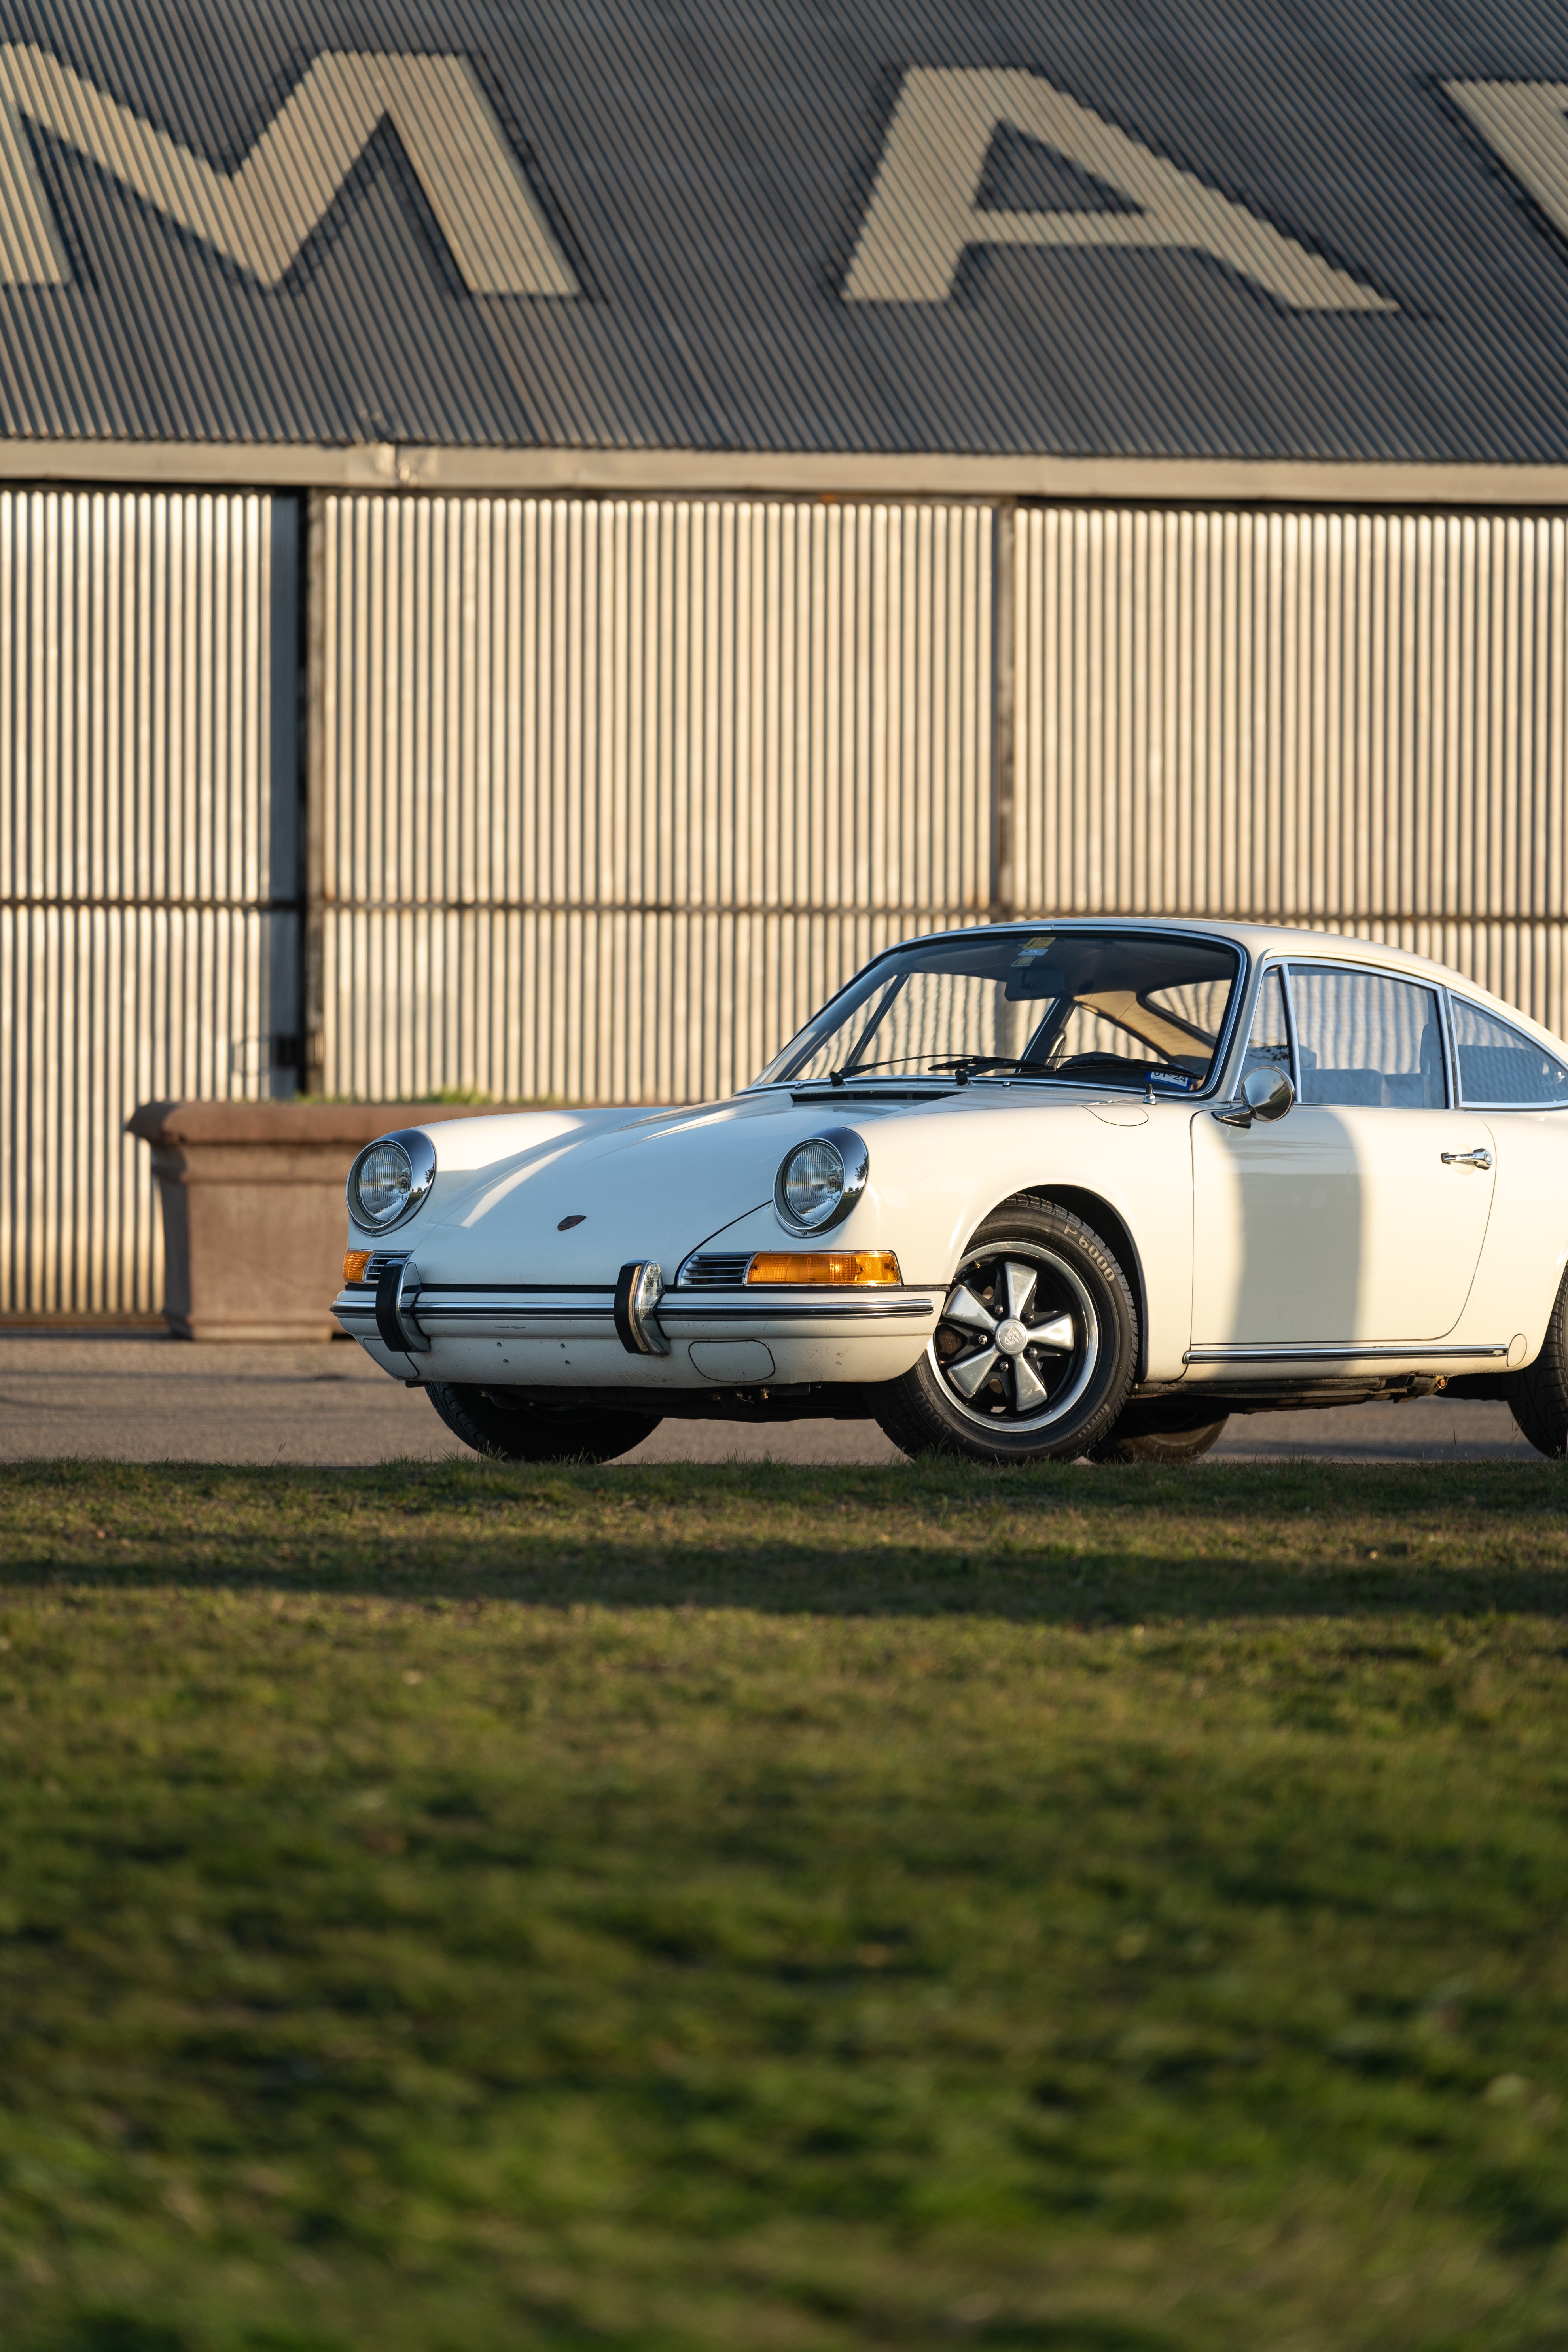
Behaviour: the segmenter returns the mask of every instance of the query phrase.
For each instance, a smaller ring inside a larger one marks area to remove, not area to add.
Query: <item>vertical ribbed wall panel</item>
[[[477,1087],[498,1100],[634,1101],[711,1098],[743,1084],[847,976],[885,945],[964,915],[653,913],[587,907],[580,910],[334,909],[327,925],[327,1000],[337,1008],[328,1071],[333,1089],[367,1099],[411,1099],[450,1087]]]
[[[295,593],[296,508],[261,496],[22,490],[0,493],[0,1113],[5,1128],[0,1187],[0,1313],[57,1315],[153,1312],[162,1297],[161,1229],[145,1147],[121,1133],[138,1102],[179,1096],[246,1097],[272,1091],[272,1034],[297,1027],[296,752],[275,740],[279,693],[291,709],[296,656],[290,623],[279,680],[271,642]],[[274,790],[275,760],[288,784]]]
[[[1016,622],[1018,897],[1026,910],[1236,914],[1351,931],[1441,957],[1563,1033],[1568,1015],[1563,992],[1565,697],[1568,692],[1568,523],[1562,516],[1048,508],[1019,516]]]
[[[977,919],[990,899],[990,514],[975,506],[361,496],[323,499],[327,1089],[393,1097],[466,1085],[498,1097],[649,1100],[704,1097],[745,1082],[798,1023],[875,948],[905,932]]]

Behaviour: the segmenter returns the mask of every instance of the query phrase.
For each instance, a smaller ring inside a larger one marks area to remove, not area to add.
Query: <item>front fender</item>
[[[867,1129],[872,1167],[866,1192],[849,1217],[825,1237],[820,1246],[896,1249],[904,1280],[912,1285],[948,1285],[974,1231],[994,1208],[1018,1192],[1069,1193],[1073,1209],[1093,1224],[1093,1202],[1104,1202],[1128,1234],[1135,1262],[1123,1269],[1142,1298],[1146,1379],[1181,1379],[1191,1332],[1193,1224],[1190,1104],[1180,1102],[1031,1105],[1014,1100],[981,1107],[963,1094]],[[782,1224],[770,1202],[735,1220],[707,1245],[713,1248],[778,1248]]]

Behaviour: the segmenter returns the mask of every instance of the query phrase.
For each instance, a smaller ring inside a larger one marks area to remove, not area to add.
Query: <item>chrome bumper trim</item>
[[[755,1293],[750,1300],[733,1303],[708,1299],[700,1303],[672,1303],[668,1297],[659,1306],[660,1321],[701,1321],[729,1319],[768,1322],[788,1319],[877,1319],[928,1317],[935,1311],[932,1300],[870,1300],[853,1303],[824,1300],[806,1304],[793,1300],[773,1303]]]
[[[799,1321],[875,1321],[931,1318],[938,1304],[932,1297],[862,1300],[770,1300],[757,1294],[740,1301],[697,1296],[684,1300],[679,1293],[665,1293],[655,1310],[660,1326],[674,1322],[709,1324],[730,1322],[765,1325]],[[509,1297],[484,1303],[444,1299],[437,1286],[416,1292],[411,1301],[422,1327],[458,1326],[474,1321],[526,1325],[534,1322],[615,1325],[614,1307],[580,1305],[563,1300],[543,1304],[523,1304]],[[332,1308],[339,1318],[375,1322],[374,1297],[342,1294]]]
[[[627,1354],[668,1356],[670,1351],[669,1342],[661,1327],[659,1308],[663,1294],[662,1272],[657,1262],[633,1261],[622,1265],[616,1288],[613,1313],[617,1336]]]
[[[1459,1345],[1427,1343],[1345,1343],[1338,1345],[1209,1345],[1188,1349],[1183,1360],[1189,1364],[1224,1362],[1364,1361],[1381,1360],[1507,1359],[1510,1343]]]
[[[414,1316],[414,1303],[419,1296],[417,1269],[407,1255],[397,1257],[388,1256],[384,1263],[374,1291],[374,1314],[378,1332],[388,1350],[406,1352],[411,1355],[429,1353],[429,1339]]]
[[[439,1304],[433,1293],[418,1292],[413,1296],[421,1322],[434,1319],[458,1322],[467,1320],[504,1321],[595,1322],[614,1326],[614,1307],[585,1307],[562,1302],[542,1306],[524,1306],[509,1299],[488,1304]],[[334,1315],[375,1322],[374,1302],[341,1298],[334,1303]]]

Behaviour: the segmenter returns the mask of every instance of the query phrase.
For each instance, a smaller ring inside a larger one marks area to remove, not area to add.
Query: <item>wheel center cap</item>
[[[1021,1354],[1028,1342],[1028,1333],[1024,1324],[1016,1318],[1009,1318],[999,1322],[994,1332],[994,1344],[1004,1353],[1012,1358]]]

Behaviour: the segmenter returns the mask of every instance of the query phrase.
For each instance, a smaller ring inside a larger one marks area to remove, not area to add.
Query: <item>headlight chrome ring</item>
[[[775,1208],[781,1222],[791,1232],[804,1234],[826,1232],[847,1218],[864,1192],[868,1177],[868,1153],[863,1139],[853,1129],[835,1127],[794,1145],[779,1166],[774,1187]]]
[[[346,1192],[350,1216],[363,1230],[380,1235],[412,1217],[426,1198],[437,1170],[435,1146],[421,1129],[396,1130],[368,1144],[354,1160],[347,1180]]]

